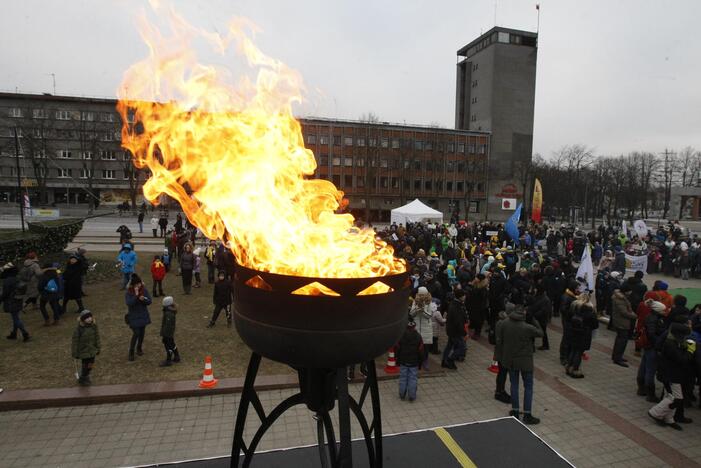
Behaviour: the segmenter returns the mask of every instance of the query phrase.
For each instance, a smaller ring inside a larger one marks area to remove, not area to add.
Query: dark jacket
[[[56,269],[51,268],[45,270],[39,278],[38,287],[41,297],[49,301],[61,298],[61,282]],[[50,292],[45,289],[50,280],[54,280],[58,289],[56,292]]]
[[[615,290],[612,299],[612,317],[613,327],[619,329],[630,329],[633,320],[637,319],[637,314],[632,310],[630,302],[626,295],[619,290]]]
[[[79,320],[79,324],[74,331],[72,338],[71,354],[74,359],[81,359],[94,358],[100,351],[100,338],[97,326],[94,322],[89,324]]]
[[[180,256],[179,263],[180,261],[180,268],[183,270],[193,270],[195,265],[194,254],[191,252],[183,252]]]
[[[678,342],[670,332],[665,340],[659,355],[658,368],[659,379],[664,382],[675,383],[684,383],[688,378],[688,367],[693,361],[693,355],[687,351],[685,342]]]
[[[645,317],[644,326],[644,331],[646,338],[644,348],[647,349],[653,349],[659,338],[667,329],[666,321],[664,316],[653,311]]]
[[[226,279],[222,281],[218,281],[214,284],[213,293],[213,303],[217,306],[229,306],[232,302],[233,289],[230,281]]]
[[[629,299],[632,309],[637,311],[638,306],[643,299],[645,294],[648,289],[641,279],[634,277],[632,277],[627,280],[627,284],[631,287],[631,293]]]
[[[161,328],[160,335],[165,338],[173,338],[174,336],[176,325],[176,317],[177,311],[175,307],[171,306],[166,306],[168,307],[163,307],[163,311]]]
[[[464,303],[457,299],[452,299],[449,304],[446,319],[446,333],[449,338],[461,338],[466,335],[465,326],[467,319]]]
[[[136,328],[143,327],[151,323],[149,312],[147,306],[151,304],[152,300],[147,288],[143,287],[141,293],[144,298],[143,302],[130,288],[125,295],[125,301],[128,308],[127,319],[128,325],[132,328]]]
[[[397,352],[396,355],[397,363],[400,365],[415,367],[421,363],[423,355],[423,343],[420,335],[415,328],[411,328],[407,327],[396,348]]]
[[[615,255],[614,261],[610,271],[617,271],[621,273],[621,274],[625,274],[626,267],[625,266],[625,253],[622,251],[618,251]]]
[[[581,351],[585,351],[591,348],[592,335],[592,331],[598,328],[599,323],[595,313],[593,307],[588,307],[578,306],[581,302],[574,302],[572,308],[572,315],[570,319],[571,328],[570,341],[571,348]]]
[[[82,296],[82,270],[79,262],[73,263],[69,262],[63,275],[64,289],[64,299],[80,299]]]
[[[533,340],[534,338],[543,336],[543,332],[537,322],[530,324],[526,322],[526,316],[525,311],[519,307],[509,314],[508,319],[504,320],[496,330],[496,341],[500,349],[499,363],[509,370],[517,370],[527,372],[533,372],[533,355],[534,351]]]
[[[23,301],[22,296],[16,297],[16,293],[18,282],[17,277],[18,271],[16,267],[13,267],[2,272],[3,281],[2,286],[2,296],[0,296],[0,300],[3,304],[3,310],[7,313],[19,313],[21,310]]]
[[[539,296],[535,296],[533,303],[528,307],[527,314],[531,315],[540,322],[545,323],[549,322],[551,318],[552,314],[552,302],[545,293]]]

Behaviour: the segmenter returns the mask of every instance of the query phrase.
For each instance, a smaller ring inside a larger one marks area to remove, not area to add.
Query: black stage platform
[[[384,436],[383,441],[384,466],[388,468],[399,467],[427,467],[444,468],[477,467],[482,468],[493,467],[506,468],[510,467],[527,468],[568,468],[573,466],[517,420],[509,417],[493,420]],[[250,466],[257,468],[300,467],[320,467],[319,448],[315,445],[256,453]],[[151,466],[165,466],[181,468],[224,468],[229,466],[229,456],[211,459],[180,462]],[[363,440],[354,440],[353,445],[353,461],[355,468],[368,466],[367,454]]]

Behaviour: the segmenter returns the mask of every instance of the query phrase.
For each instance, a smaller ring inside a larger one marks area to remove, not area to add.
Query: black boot
[[[29,341],[31,338],[28,332],[27,332],[23,330],[22,333],[24,343],[25,342]]]
[[[17,332],[18,331],[14,330],[7,336],[5,337],[9,340],[15,340],[17,337]]]
[[[136,353],[138,356],[142,356],[144,354],[142,348],[140,347],[138,347],[136,351]]]
[[[132,349],[129,350],[128,359],[130,361],[134,361],[135,359],[134,350]]]
[[[646,401],[653,403],[658,403],[659,401],[655,391],[655,388],[654,384],[646,387]]]
[[[647,390],[644,384],[645,383],[638,382],[637,390],[636,395],[639,396],[646,396],[647,394]]]
[[[181,361],[180,355],[178,350],[176,347],[173,351],[173,362],[178,363]]]
[[[172,360],[171,355],[172,357],[172,352],[169,350],[167,350],[167,352],[166,359],[159,364],[160,367],[167,367],[172,365]]]

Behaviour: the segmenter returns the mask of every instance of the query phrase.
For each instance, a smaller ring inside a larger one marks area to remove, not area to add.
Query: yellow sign
[[[37,181],[34,179],[22,179],[21,182],[21,187],[37,187]]]

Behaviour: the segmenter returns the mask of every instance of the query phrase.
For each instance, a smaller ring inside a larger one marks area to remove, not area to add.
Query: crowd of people
[[[495,399],[512,405],[510,414],[529,424],[537,424],[540,420],[532,414],[534,353],[549,350],[548,326],[555,316],[561,321],[562,333],[558,354],[565,375],[575,379],[585,378],[582,367],[600,323],[616,333],[611,359],[612,364],[628,368],[625,351],[629,341],[635,340],[635,353],[642,358],[637,374],[638,394],[656,404],[648,413],[658,423],[677,429],[692,420],[684,415],[684,409],[695,400],[694,389],[701,376],[701,353],[696,352],[696,344],[701,338],[701,304],[688,309],[685,296],[670,296],[666,281],[656,280],[649,291],[643,278],[650,273],[664,273],[685,279],[698,273],[699,240],[674,223],[646,233],[628,235],[617,228],[602,226],[588,233],[571,226],[532,225],[519,228],[519,240],[511,239],[502,225],[487,224],[438,225],[423,223],[390,226],[377,233],[407,262],[413,284],[411,304],[408,308],[407,329],[397,346],[397,360],[400,367],[399,397],[416,399],[418,370],[427,368],[429,354],[440,354],[442,368],[455,369],[465,359],[468,340],[481,340],[486,329],[487,340],[494,345]],[[596,285],[593,289],[589,280],[577,274],[585,249],[590,249]],[[631,271],[625,255],[650,255],[647,271]],[[438,345],[441,328],[448,338],[441,352]],[[523,406],[519,405],[519,389],[521,381],[524,387]],[[510,378],[510,394],[506,389],[506,377]]]
[[[701,304],[688,309],[685,296],[670,296],[667,282],[658,279],[649,291],[644,280],[647,273],[659,272],[686,278],[701,273],[697,265],[701,243],[675,223],[643,235],[633,234],[630,238],[618,229],[603,226],[588,233],[570,226],[533,225],[521,228],[518,240],[510,239],[503,226],[491,223],[447,225],[415,223],[391,226],[376,232],[406,261],[412,284],[412,295],[407,310],[407,329],[395,348],[400,369],[399,397],[413,402],[417,397],[419,369],[428,369],[430,353],[440,357],[442,369],[455,370],[467,357],[467,341],[485,339],[494,347],[495,399],[511,405],[510,414],[531,425],[540,422],[532,413],[535,350],[548,351],[551,345],[547,330],[553,318],[560,318],[563,333],[557,353],[565,375],[575,379],[584,378],[582,366],[601,322],[616,333],[611,360],[614,365],[629,367],[624,351],[632,339],[642,359],[637,373],[637,393],[655,404],[648,413],[657,422],[676,429],[691,421],[683,411],[695,399],[694,390],[701,374],[701,350],[697,352],[696,343],[701,340]],[[226,244],[198,237],[196,228],[178,213],[174,224],[152,222],[154,236],[163,238],[164,251],[150,260],[151,283],[139,276],[135,240],[126,224],[119,227],[120,248],[116,259],[127,312],[123,318],[132,332],[126,360],[133,361],[142,355],[146,328],[151,322],[149,307],[161,296],[161,335],[165,353],[161,366],[170,366],[182,360],[175,339],[177,310],[172,283],[164,289],[166,275],[180,276],[183,296],[202,286],[202,269],[206,266],[208,283],[212,284],[213,313],[206,326],[213,328],[223,311],[228,327],[232,324],[234,256]],[[22,265],[7,264],[1,269],[3,309],[12,317],[12,330],[7,339],[32,339],[21,318],[22,309],[38,307],[47,326],[57,325],[66,314],[71,300],[77,303],[78,322],[72,340],[72,356],[82,362],[78,383],[90,386],[90,373],[100,350],[100,336],[94,315],[83,305],[83,283],[90,268],[85,249],[77,249],[64,265],[39,261],[35,253],[28,253]],[[596,272],[595,288],[576,271],[588,245]],[[631,271],[626,265],[626,255],[650,255],[647,271]],[[524,386],[522,401],[519,386]]]

